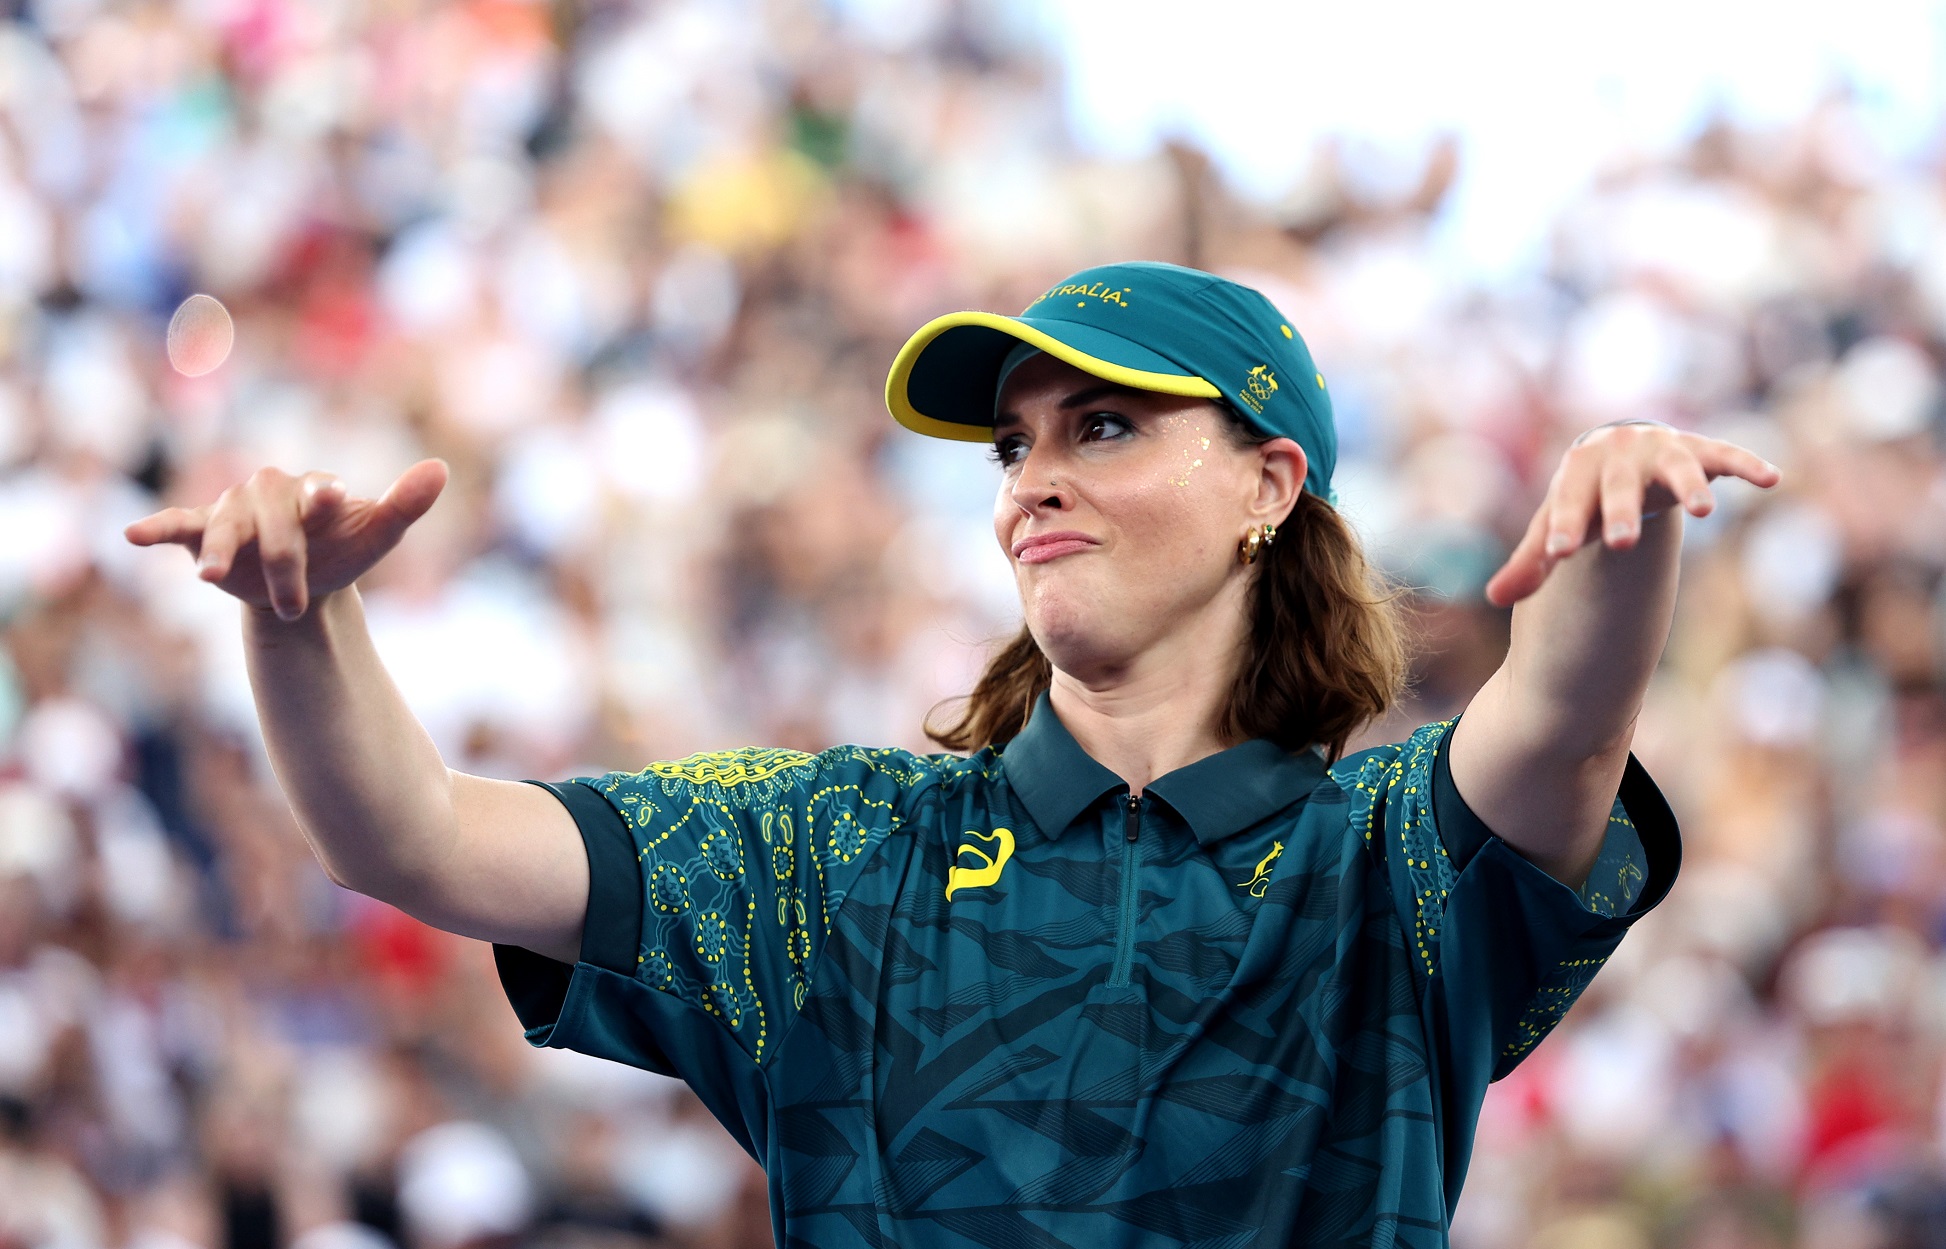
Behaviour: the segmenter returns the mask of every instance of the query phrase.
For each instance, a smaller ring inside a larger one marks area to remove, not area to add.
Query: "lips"
[[[1100,541],[1088,535],[1071,530],[1030,536],[1014,543],[1012,553],[1019,563],[1041,563],[1097,547]]]

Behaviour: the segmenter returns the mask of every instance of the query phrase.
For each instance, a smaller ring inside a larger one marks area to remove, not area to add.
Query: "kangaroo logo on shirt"
[[[1001,873],[1015,847],[1015,836],[1010,829],[999,827],[989,834],[967,829],[964,836],[992,843],[993,854],[977,844],[964,844],[958,849],[956,858],[973,855],[980,865],[971,867],[954,866],[950,868],[945,896],[949,902],[956,890],[994,885],[1000,878]]]
[[[1272,865],[1282,852],[1283,846],[1281,842],[1274,842],[1270,852],[1257,864],[1252,877],[1245,881],[1238,883],[1238,887],[1247,890],[1250,896],[1260,898],[1265,896],[1270,881]]]

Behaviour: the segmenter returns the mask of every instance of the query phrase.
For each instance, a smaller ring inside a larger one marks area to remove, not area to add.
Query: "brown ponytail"
[[[1320,743],[1335,762],[1354,732],[1392,706],[1405,684],[1407,665],[1396,591],[1386,590],[1367,560],[1355,534],[1334,507],[1305,491],[1255,565],[1250,643],[1218,729],[1229,740],[1265,737],[1291,752]],[[1036,699],[1051,681],[1051,665],[1025,627],[989,661],[956,722],[936,728],[928,719],[927,735],[948,749],[969,752],[1010,740],[1024,725]],[[1242,443],[1266,441],[1233,417],[1229,423]]]

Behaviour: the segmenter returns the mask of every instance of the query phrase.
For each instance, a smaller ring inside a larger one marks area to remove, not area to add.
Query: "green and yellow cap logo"
[[[895,358],[886,383],[886,406],[901,424],[921,434],[966,441],[988,441],[1003,370],[1024,346],[1038,349],[1095,376],[1138,389],[1224,401],[1249,425],[1268,435],[1290,437],[1303,447],[1310,463],[1305,488],[1334,503],[1330,482],[1337,452],[1329,393],[1302,339],[1260,291],[1207,272],[1159,262],[1127,262],[1085,269],[1052,286],[1017,316],[975,311],[956,312],[931,321],[911,337]]]

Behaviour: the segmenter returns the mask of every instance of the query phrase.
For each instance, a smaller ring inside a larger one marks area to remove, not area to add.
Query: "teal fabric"
[[[1443,1246],[1466,1171],[1480,1100],[1557,1022],[1635,920],[1664,897],[1680,865],[1679,831],[1654,784],[1631,759],[1595,873],[1575,891],[1523,859],[1465,808],[1442,765],[1450,720],[1327,766],[1321,755],[1250,741],[1160,778],[1139,798],[1077,745],[1043,697],[1018,738],[968,758],[844,747],[820,754],[739,750],[549,785],[581,827],[594,880],[579,961],[571,967],[512,946],[494,947],[503,984],[532,1044],[570,1048],[684,1078],[767,1172],[777,1243],[792,1246]]]
[[[1125,262],[1085,269],[1052,286],[1013,319],[1107,363],[1146,372],[1207,379],[1243,421],[1267,435],[1290,437],[1304,448],[1309,462],[1305,488],[1332,503],[1337,441],[1329,391],[1301,335],[1260,291],[1212,273],[1159,262]],[[936,421],[991,427],[1004,361],[1022,340],[985,324],[950,327],[925,346],[913,362],[906,391],[915,409]]]

